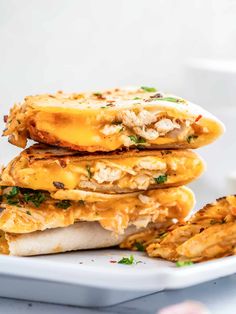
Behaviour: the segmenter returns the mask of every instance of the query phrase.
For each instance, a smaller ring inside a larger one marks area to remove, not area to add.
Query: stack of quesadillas
[[[58,93],[54,95],[42,95],[26,97],[23,103],[15,105],[11,110],[9,116],[5,116],[6,128],[3,134],[9,137],[9,142],[20,147],[25,147],[29,138],[39,142],[26,149],[3,169],[1,179],[0,252],[7,254],[23,256],[54,253],[75,250],[107,247],[119,244],[129,235],[153,225],[157,228],[165,228],[175,221],[182,222],[194,205],[194,193],[183,185],[199,177],[204,169],[204,163],[198,155],[187,149],[196,148],[210,143],[223,133],[224,127],[215,117],[199,107],[181,98],[157,92],[155,88],[142,87],[138,88],[115,89],[99,92],[72,94]]]

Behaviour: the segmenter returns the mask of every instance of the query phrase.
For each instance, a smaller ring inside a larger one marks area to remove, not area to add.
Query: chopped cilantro
[[[184,103],[187,102],[183,99],[171,97],[167,97],[159,98],[159,97],[156,99],[163,101],[165,101],[177,103]]]
[[[186,140],[187,140],[187,141],[189,144],[193,142],[194,140],[198,138],[198,136],[196,135],[189,135]]]
[[[140,100],[142,98],[138,97],[134,97],[133,100]]]
[[[11,197],[15,196],[19,194],[19,187],[14,186],[10,192],[9,192],[8,196],[12,196]]]
[[[66,209],[71,206],[71,202],[68,200],[62,200],[56,203],[56,205],[57,207],[62,209]]]
[[[156,183],[161,184],[165,183],[167,180],[167,175],[161,175],[155,178],[154,179]]]
[[[100,108],[105,109],[109,107],[103,106]]]
[[[86,169],[88,174],[88,178],[91,179],[92,177],[91,167],[88,165],[87,164]]]
[[[132,141],[136,144],[141,144],[146,143],[146,140],[144,138],[134,135],[130,135],[129,137],[131,141]]]
[[[23,194],[23,198],[26,203],[32,202],[34,205],[34,206],[38,208],[46,199],[46,197],[44,193],[40,191],[32,191],[24,193]]]
[[[145,251],[145,249],[142,243],[138,242],[135,242],[134,245],[137,250],[143,252]]]
[[[102,96],[102,93],[98,92],[94,93],[93,94],[93,95],[98,97]]]
[[[17,205],[19,204],[19,200],[18,196],[19,192],[20,192],[19,187],[14,186],[10,191],[9,193],[3,195],[6,199],[8,204],[11,205]]]
[[[124,257],[119,261],[117,262],[120,264],[131,265],[135,263],[134,258],[134,256],[132,255],[129,257]]]
[[[26,211],[27,216],[28,215],[32,215],[30,211]]]
[[[157,90],[157,89],[153,87],[141,86],[141,89],[146,92],[156,92]]]
[[[177,267],[181,267],[193,265],[193,262],[191,261],[177,261],[176,264]]]

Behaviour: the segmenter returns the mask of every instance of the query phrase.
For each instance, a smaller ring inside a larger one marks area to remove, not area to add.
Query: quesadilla
[[[12,233],[24,233],[47,229],[67,226],[79,221],[98,221],[104,228],[117,233],[123,233],[126,228],[130,225],[135,225],[138,227],[146,227],[149,222],[165,222],[166,220],[175,218],[181,220],[187,215],[194,205],[194,196],[191,190],[185,187],[154,190],[124,194],[118,194],[112,195],[93,192],[67,190],[59,190],[50,194],[43,191],[37,191],[15,187],[11,188],[5,187],[2,190],[2,211],[0,215],[0,230]]]
[[[198,262],[215,258],[236,254],[236,196],[229,196],[218,199],[216,202],[207,205],[195,214],[184,224],[178,224],[166,225],[161,228],[156,228],[153,226],[135,234],[128,236],[120,246],[127,249],[136,250],[140,247],[147,251],[149,257],[160,257],[167,260],[174,261],[191,261]]]
[[[55,253],[55,248],[51,252],[49,248],[55,247],[56,242],[59,248],[58,251],[65,251],[88,247],[91,248],[113,244],[114,245],[120,243],[126,236],[144,228],[153,223],[162,225],[168,223],[173,220],[182,221],[188,214],[194,205],[195,201],[193,193],[189,189],[185,187],[154,190],[124,194],[118,194],[112,195],[93,192],[67,190],[59,190],[50,194],[44,191],[37,191],[15,187],[2,187],[2,197],[0,220],[1,239],[0,250],[5,253],[7,248],[11,247],[10,243],[14,242],[21,243],[31,243],[29,251],[29,255],[35,254],[48,253]],[[80,226],[81,222],[90,222],[92,227],[95,224],[100,226],[99,230],[103,231],[99,241],[95,242],[81,244],[82,240],[73,238],[76,234],[77,227],[73,228],[76,225]],[[54,230],[56,237],[52,242],[54,244],[43,244],[44,239],[48,239],[54,236]],[[63,230],[65,230],[64,236],[67,237],[61,246],[60,242],[63,236]],[[72,247],[66,245],[72,241]],[[112,234],[109,241],[104,239],[108,238]],[[22,251],[22,255],[27,255],[26,253]],[[37,245],[38,238],[40,241]],[[109,231],[104,233],[104,230]],[[21,255],[18,250],[18,255]],[[41,250],[39,246],[43,247]]]
[[[15,106],[11,109],[9,116],[5,116],[6,126],[3,135],[8,136],[11,143],[20,147],[26,147],[27,137],[40,142],[57,146],[68,147],[75,150],[92,152],[99,151],[111,151],[124,148],[139,147],[147,149],[159,148],[196,148],[211,143],[224,132],[224,126],[218,119],[200,107],[189,102],[179,97],[158,92],[155,88],[142,87],[138,88],[114,89],[101,92],[70,94],[64,94],[60,92],[54,95],[49,94],[26,97],[23,103]]]
[[[50,147],[43,144],[37,144],[24,151],[18,156],[3,170],[0,184],[4,186],[16,186],[38,190],[45,190],[54,192],[60,189],[67,190],[78,190],[94,191],[108,193],[123,193],[158,188],[178,186],[186,184],[200,176],[204,169],[204,164],[201,158],[197,154],[187,150],[163,150],[159,151],[155,150],[146,151],[140,150],[132,150],[124,152],[103,153],[93,153],[77,152],[61,148]]]

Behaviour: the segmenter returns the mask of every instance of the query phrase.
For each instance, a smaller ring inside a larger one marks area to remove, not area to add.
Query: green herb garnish
[[[27,216],[28,215],[32,215],[30,211],[26,211]]]
[[[157,90],[157,89],[153,87],[141,86],[141,89],[146,92],[156,92]]]
[[[194,140],[198,138],[198,136],[196,135],[189,135],[186,140],[187,140],[187,141],[189,144],[193,142]]]
[[[136,144],[141,144],[146,143],[146,140],[144,138],[134,135],[130,135],[129,137],[131,141],[132,141]]]
[[[26,203],[32,202],[34,205],[34,206],[38,208],[46,199],[46,195],[43,192],[39,191],[29,191],[31,192],[27,192],[23,193],[23,198]]]
[[[118,260],[118,264],[120,264],[131,265],[135,263],[134,258],[134,256],[132,255],[129,257],[123,257],[119,262]]]
[[[19,188],[19,187],[14,186],[11,191],[7,194],[8,197],[12,197],[18,195],[20,191]]]
[[[86,169],[88,174],[88,178],[91,179],[92,177],[91,167],[88,165],[87,164]]]
[[[140,100],[142,98],[138,97],[134,97],[133,100]]]
[[[154,179],[156,183],[161,184],[165,183],[167,181],[167,177],[169,176],[166,175],[161,175],[155,178]]]
[[[177,267],[181,267],[193,265],[193,262],[191,261],[177,261],[176,264]]]
[[[62,200],[56,203],[56,205],[57,207],[62,209],[66,209],[71,206],[71,202],[68,200]]]
[[[15,185],[10,191],[9,193],[3,195],[6,199],[8,204],[11,205],[17,205],[19,204],[19,200],[18,195],[20,191],[19,187],[15,187]]]
[[[143,252],[145,251],[145,248],[143,244],[139,242],[135,242],[134,245],[137,250]]]
[[[171,97],[167,97],[159,98],[158,96],[157,100],[160,101],[158,100],[171,102],[178,103],[185,103],[187,102],[183,99]]]

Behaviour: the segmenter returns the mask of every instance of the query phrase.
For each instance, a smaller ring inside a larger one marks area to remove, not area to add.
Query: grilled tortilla
[[[57,148],[49,147],[43,144],[36,144],[23,152],[17,157],[3,170],[1,178],[1,185],[10,186],[16,186],[38,190],[46,190],[52,192],[60,189],[69,190],[76,190],[76,189],[109,193],[126,193],[141,190],[178,186],[184,185],[197,178],[204,170],[204,164],[201,158],[197,154],[187,150],[166,150],[156,151],[152,150],[148,151],[132,150],[125,152],[113,152],[112,154],[102,153],[87,153],[77,152],[61,148]]]
[[[224,127],[222,123],[212,115],[198,106],[178,97],[157,92],[155,88],[142,87],[130,89],[115,89],[97,93],[64,94],[60,92],[54,95],[42,95],[26,97],[23,103],[15,106],[11,109],[9,117],[5,116],[6,126],[3,135],[8,136],[11,143],[24,148],[28,138],[44,143],[70,148],[75,150],[92,152],[99,151],[112,151],[118,149],[140,146],[147,149],[158,148],[196,148],[211,143],[223,133]]]
[[[103,228],[114,232],[121,235],[128,226],[133,225],[140,227],[146,227],[150,222],[161,223],[175,218],[182,221],[187,215],[194,205],[194,196],[190,189],[185,187],[154,190],[124,194],[113,195],[91,192],[68,190],[69,191],[61,190],[50,194],[42,191],[36,191],[14,187],[12,188],[4,188],[1,207],[2,211],[0,215],[0,230],[10,233],[27,233],[35,231],[68,226],[80,221],[96,221],[100,223]]]

